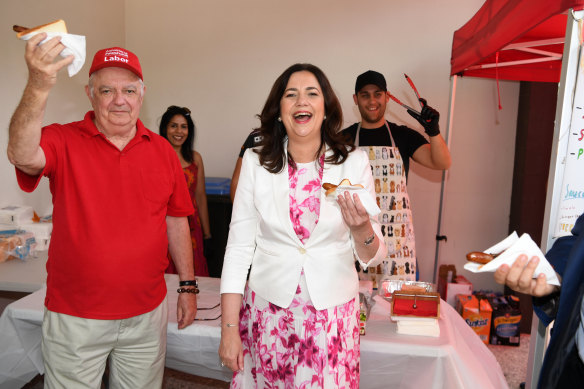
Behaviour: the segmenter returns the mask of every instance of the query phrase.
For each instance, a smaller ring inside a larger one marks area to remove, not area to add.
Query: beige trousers
[[[168,313],[167,300],[165,299],[154,311],[126,319],[118,320],[98,320],[81,318],[45,310],[42,328],[43,335],[42,344],[45,372],[45,388],[64,388],[68,389],[87,388],[100,388],[102,377],[109,358],[109,389],[124,388],[161,388],[165,364],[167,319]]]

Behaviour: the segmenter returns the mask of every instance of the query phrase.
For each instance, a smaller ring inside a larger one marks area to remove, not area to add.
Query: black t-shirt
[[[403,161],[406,174],[406,180],[409,170],[409,160],[417,149],[421,146],[429,143],[423,135],[416,131],[406,126],[400,125],[387,121],[394,139],[396,143]],[[374,129],[367,129],[361,128],[359,132],[359,146],[393,146],[387,127],[385,125]],[[354,143],[358,126],[358,122],[341,131],[348,136]]]
[[[241,148],[239,155],[240,159],[241,157],[242,159],[245,152],[248,148],[252,148],[258,146],[261,142],[263,136],[261,135],[259,130],[253,130],[248,136],[244,142],[244,143]]]

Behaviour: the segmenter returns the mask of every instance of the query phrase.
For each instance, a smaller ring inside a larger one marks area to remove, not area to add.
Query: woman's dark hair
[[[180,107],[172,105],[167,108],[161,119],[159,127],[159,134],[168,140],[167,131],[168,124],[175,115],[180,115],[184,117],[187,122],[188,130],[187,138],[181,147],[181,154],[185,161],[191,163],[193,162],[193,144],[195,136],[195,126],[191,116],[191,111],[185,107]]]
[[[354,145],[348,145],[346,137],[342,136],[340,132],[343,121],[341,106],[325,74],[315,65],[303,63],[292,65],[279,76],[274,83],[261,113],[258,117],[260,121],[259,129],[263,138],[260,148],[254,150],[259,156],[260,164],[272,173],[278,173],[284,168],[286,154],[284,148],[284,141],[287,135],[285,127],[278,119],[280,115],[280,102],[292,74],[301,71],[308,71],[316,77],[324,96],[324,105],[326,118],[323,122],[321,128],[321,143],[316,155],[315,160],[328,145],[334,154],[325,159],[325,163],[340,164],[346,160],[348,153],[354,149]],[[293,162],[289,154],[288,158]]]

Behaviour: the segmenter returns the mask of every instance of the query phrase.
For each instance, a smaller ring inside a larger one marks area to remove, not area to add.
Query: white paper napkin
[[[546,279],[548,284],[560,286],[560,283],[556,273],[536,243],[531,238],[528,234],[523,234],[519,239],[515,231],[513,234],[497,244],[484,251],[485,253],[494,254],[506,250],[491,261],[484,265],[472,262],[467,262],[464,266],[465,269],[474,273],[485,272],[494,272],[500,266],[504,264],[511,266],[515,261],[519,255],[524,254],[530,259],[534,256],[539,257],[540,261],[534,272],[534,278],[543,273],[546,275]]]
[[[70,55],[74,55],[74,60],[68,67],[68,73],[70,78],[80,71],[85,62],[86,56],[86,43],[85,36],[71,34],[67,34],[51,32],[47,32],[47,38],[40,43],[42,44],[56,36],[61,36],[61,42],[66,48],[59,54],[64,58]],[[26,41],[40,32],[31,32],[31,33],[21,36],[20,39]]]
[[[336,202],[337,197],[345,192],[349,192],[351,194],[356,193],[361,201],[368,214],[372,216],[378,215],[381,211],[377,205],[375,201],[367,190],[361,187],[353,186],[338,186],[334,192],[330,193],[327,197],[327,199],[335,200]]]

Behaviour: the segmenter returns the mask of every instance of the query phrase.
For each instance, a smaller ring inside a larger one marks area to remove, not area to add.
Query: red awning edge
[[[487,0],[476,14],[462,27],[454,33],[451,60],[451,75],[493,78],[512,80],[558,82],[560,78],[562,56],[568,9],[580,10],[584,8],[584,0],[562,0],[558,1],[542,0]],[[495,63],[495,56],[499,51],[499,61]]]

